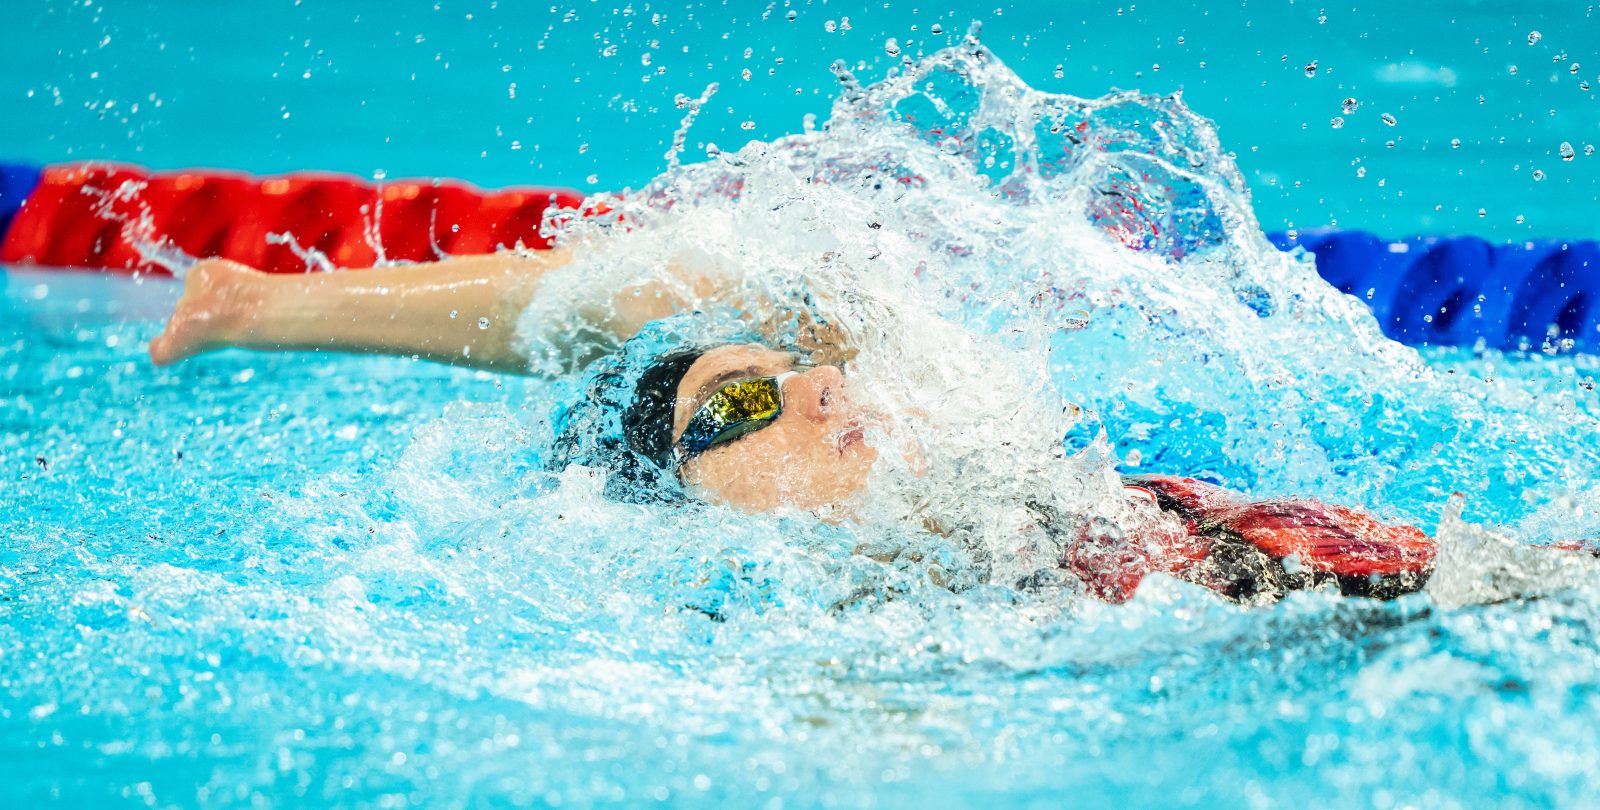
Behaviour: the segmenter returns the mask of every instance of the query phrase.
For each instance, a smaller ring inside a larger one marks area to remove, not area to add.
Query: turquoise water
[[[894,62],[883,46],[891,36],[911,55],[948,44],[976,17],[987,25],[986,40],[1032,87],[1094,96],[1114,87],[1164,93],[1182,89],[1191,106],[1215,120],[1253,190],[1258,214],[1267,230],[1336,224],[1397,236],[1415,232],[1593,238],[1600,158],[1585,159],[1584,146],[1600,144],[1600,65],[1593,8],[1568,2],[1426,4],[1237,3],[1213,7],[1183,3],[991,3],[980,9],[948,9],[912,3],[671,4],[395,2],[376,9],[349,2],[274,3],[245,9],[205,2],[30,2],[12,9],[0,43],[0,159],[118,159],[165,167],[204,165],[272,172],[321,167],[368,176],[458,176],[486,185],[540,183],[600,191],[641,185],[658,172],[680,116],[673,100],[719,82],[721,91],[695,126],[690,155],[704,142],[728,149],[798,131],[805,113],[825,116],[836,86],[826,66],[839,58],[873,77]],[[1558,157],[1563,141],[1577,150],[1571,163]],[[1342,113],[1344,98],[1358,99],[1356,113]]]
[[[1451,492],[1463,492],[1467,517],[1527,542],[1600,535],[1593,357],[1415,352],[1384,341],[1360,307],[1258,237],[1281,222],[1585,235],[1594,161],[1581,153],[1595,107],[1562,66],[1580,60],[1582,10],[1467,8],[1423,37],[1412,14],[1383,19],[1306,7],[1156,14],[1156,5],[1054,16],[1021,6],[986,19],[992,57],[957,48],[860,94],[826,70],[833,58],[864,59],[863,82],[885,75],[884,40],[924,37],[933,21],[894,6],[824,30],[846,12],[818,3],[731,22],[727,9],[559,7],[550,18],[445,3],[371,12],[311,2],[231,25],[209,8],[43,7],[5,57],[63,66],[0,73],[37,91],[0,94],[31,127],[1,131],[9,158],[112,157],[168,165],[459,175],[490,184],[525,180],[649,188],[623,204],[631,230],[580,222],[568,237],[598,251],[576,269],[609,283],[691,246],[732,278],[775,293],[803,285],[842,329],[882,329],[850,371],[868,402],[900,401],[926,420],[892,422],[871,440],[924,439],[926,478],[885,471],[883,507],[854,524],[608,503],[592,474],[539,467],[552,397],[547,384],[391,359],[221,353],[154,370],[142,352],[177,293],[165,282],[11,269],[0,279],[0,798],[6,805],[723,806],[1141,806],[1584,807],[1596,803],[1600,590],[1588,584],[1485,605],[1438,590],[1383,605],[1310,592],[1255,610],[1155,577],[1122,607],[1078,599],[1069,587],[1015,587],[1019,574],[1050,562],[1007,508],[1024,497],[1097,511],[1111,470],[1195,473],[1259,494],[1310,493],[1422,524],[1453,541],[1469,533],[1443,514]],[[1148,210],[1169,237],[1136,254],[1105,238],[1094,189],[1135,166],[1178,192]],[[681,93],[697,96],[710,80],[722,88],[689,135],[729,150],[716,161],[661,175]],[[961,542],[907,529],[892,507],[931,495],[938,518],[972,523]],[[1053,151],[1050,120],[1081,115],[1105,151]],[[1455,73],[1450,88],[1381,80],[1407,59]],[[1170,100],[1094,97],[1132,83],[1185,96],[1221,133]],[[1501,58],[1539,66],[1538,83],[1506,83]],[[1536,161],[1547,167],[1538,185],[1493,180]],[[1469,122],[1483,130],[1456,155],[1437,146]],[[1572,163],[1546,157],[1550,136],[1578,145]],[[1347,93],[1361,100],[1340,130],[1326,125]],[[810,110],[827,132],[783,140]],[[1522,227],[1500,216],[1501,204],[1527,210]],[[1204,48],[1192,67],[1165,53]],[[1458,201],[1434,212],[1429,192]]]

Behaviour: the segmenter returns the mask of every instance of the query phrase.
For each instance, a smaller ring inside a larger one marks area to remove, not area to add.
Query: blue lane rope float
[[[1574,350],[1600,353],[1600,242],[1545,239],[1498,245],[1470,236],[1443,237],[1421,236],[1389,241],[1362,231],[1325,229],[1273,233],[1268,236],[1280,249],[1303,248],[1315,256],[1317,271],[1335,287],[1368,303],[1387,337],[1415,346],[1482,346],[1505,350]],[[85,226],[34,215],[60,207],[61,200],[37,200],[26,217],[31,224],[8,237],[9,229],[28,197],[40,188],[47,169],[31,163],[0,161],[0,253],[10,261],[70,264],[44,248],[72,247],[74,232]],[[49,169],[70,186],[77,174],[70,165]],[[186,216],[167,223],[173,227],[189,227]],[[81,202],[69,187],[63,199]],[[100,251],[101,235],[89,233]],[[336,180],[311,178],[325,185]],[[238,185],[239,178],[220,178]]]
[[[3,241],[12,220],[28,196],[38,184],[42,173],[41,166],[25,163],[0,161],[0,241]]]
[[[1340,289],[1368,303],[1387,337],[1415,346],[1474,346],[1506,350],[1600,350],[1600,242],[1545,239],[1496,245],[1476,237],[1414,237],[1390,241],[1360,231],[1314,230],[1268,234],[1282,250],[1300,246],[1314,255],[1319,274]]]

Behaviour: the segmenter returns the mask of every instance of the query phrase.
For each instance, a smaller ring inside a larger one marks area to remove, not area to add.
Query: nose
[[[843,393],[843,377],[839,367],[830,365],[821,365],[788,380],[784,393],[786,407],[807,419],[818,422],[824,422],[838,405]]]

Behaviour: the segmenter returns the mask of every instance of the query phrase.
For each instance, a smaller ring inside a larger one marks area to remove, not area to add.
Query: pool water
[[[868,399],[923,407],[928,424],[895,423],[872,440],[912,434],[929,442],[926,479],[883,473],[894,497],[978,494],[938,507],[974,526],[964,543],[919,534],[875,511],[856,525],[609,502],[594,471],[544,469],[550,408],[568,382],[494,376],[407,360],[223,352],[155,370],[142,352],[178,293],[170,281],[8,269],[0,307],[0,797],[7,805],[434,805],[1029,806],[1589,806],[1597,800],[1600,589],[1583,583],[1527,599],[1460,605],[1433,593],[1382,604],[1310,592],[1252,609],[1160,577],[1118,607],[1015,582],[1040,556],[1019,546],[1010,505],[1023,496],[1093,509],[1111,471],[1192,473],[1261,495],[1314,494],[1458,538],[1470,532],[1443,514],[1458,491],[1468,519],[1528,544],[1598,535],[1595,358],[1412,350],[1384,341],[1361,306],[1261,239],[1261,223],[1590,236],[1595,106],[1566,65],[1590,62],[1583,9],[1467,7],[1422,36],[1415,16],[1300,7],[1179,13],[1153,5],[1066,14],[1017,4],[986,20],[983,49],[962,43],[967,21],[894,6],[866,13],[798,3],[744,16],[720,7],[565,7],[521,13],[489,4],[400,6],[383,15],[314,2],[234,20],[208,6],[41,5],[10,38],[0,110],[38,125],[0,133],[7,158],[95,157],[274,170],[308,167],[644,189],[621,202],[629,228],[578,222],[567,237],[596,251],[575,271],[624,280],[690,248],[753,290],[810,292],[843,329],[890,325],[850,369]],[[684,114],[671,100],[713,81],[722,88],[688,135],[727,153],[672,172],[661,155]],[[841,82],[826,67],[839,57],[868,85],[888,72],[887,37],[918,60],[876,86]],[[1185,99],[1098,97],[1111,84],[1186,90]],[[1100,150],[1074,150],[1048,124],[1074,115]],[[1129,184],[1151,204],[1131,218],[1103,190]],[[1328,125],[1346,95],[1361,97],[1341,129]],[[1578,145],[1573,162],[1549,157],[1552,137]],[[796,138],[808,110],[827,129]]]

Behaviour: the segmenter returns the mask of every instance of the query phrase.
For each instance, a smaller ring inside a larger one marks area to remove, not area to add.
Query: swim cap
[[[551,422],[556,437],[549,465],[557,471],[575,463],[606,472],[605,493],[609,499],[631,503],[673,503],[687,499],[674,471],[671,454],[673,418],[678,385],[685,373],[702,354],[716,346],[757,341],[757,335],[746,325],[729,318],[689,312],[650,322],[616,351],[589,364],[570,402],[555,409]]]

